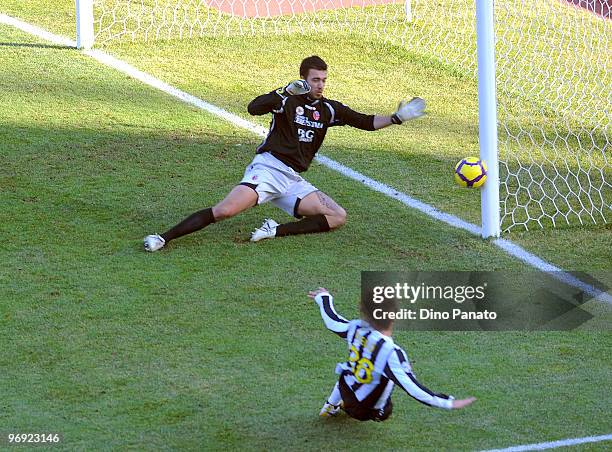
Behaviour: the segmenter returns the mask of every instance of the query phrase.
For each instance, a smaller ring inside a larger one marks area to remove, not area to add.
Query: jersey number
[[[366,384],[372,382],[372,373],[374,369],[374,366],[370,359],[364,357],[360,357],[358,349],[353,345],[351,347],[351,353],[349,359],[354,376],[359,383]]]

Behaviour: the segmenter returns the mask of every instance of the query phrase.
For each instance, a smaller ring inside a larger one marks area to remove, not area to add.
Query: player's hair
[[[397,312],[398,305],[396,298],[385,298],[382,302],[374,303],[373,298],[368,296],[362,297],[360,305],[361,318],[366,321],[373,327],[378,330],[384,330],[389,328],[393,324],[394,320],[387,318],[380,319],[374,318],[374,310],[380,309],[384,312]]]
[[[327,65],[323,59],[318,56],[314,55],[304,59],[301,63],[300,68],[300,76],[305,79],[308,75],[309,69],[323,70],[327,70]]]

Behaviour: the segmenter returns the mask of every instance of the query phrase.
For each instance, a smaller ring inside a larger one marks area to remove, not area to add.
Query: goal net
[[[612,154],[610,150],[610,111],[612,86],[610,8],[606,0],[495,0],[497,116],[500,184],[500,214],[502,232],[568,225],[609,223],[612,218]],[[431,55],[469,79],[475,80],[477,70],[475,8],[473,0],[142,0],[94,0],[95,46],[102,46],[114,41],[141,41],[246,35],[280,35],[288,33],[322,33],[342,30],[402,46],[413,52]]]

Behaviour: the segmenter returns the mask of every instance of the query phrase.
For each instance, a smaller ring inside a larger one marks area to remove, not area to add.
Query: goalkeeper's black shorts
[[[343,403],[343,410],[351,417],[361,421],[366,421],[370,420],[377,421],[385,421],[392,413],[393,406],[390,396],[382,409],[376,409],[359,401],[341,376],[339,380],[339,388]]]

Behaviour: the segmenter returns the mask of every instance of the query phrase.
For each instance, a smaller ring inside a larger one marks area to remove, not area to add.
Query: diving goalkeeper
[[[303,60],[300,66],[300,75],[303,79],[293,81],[286,86],[255,98],[248,106],[248,112],[252,115],[273,114],[268,135],[258,147],[255,158],[247,167],[240,183],[233,188],[222,201],[213,206],[194,213],[164,233],[148,235],[144,240],[144,246],[147,251],[158,251],[170,241],[199,230],[209,225],[232,217],[259,204],[270,202],[299,220],[280,224],[268,218],[251,234],[251,241],[255,242],[260,240],[291,235],[325,232],[341,227],[346,221],[346,211],[330,197],[305,180],[300,174],[308,169],[315,155],[321,146],[329,127],[347,125],[360,129],[372,131],[420,117],[424,114],[425,104],[424,99],[414,98],[408,102],[401,102],[396,112],[390,115],[368,115],[357,112],[337,101],[325,98],[323,94],[327,78],[327,65],[319,56],[311,56]]]
[[[336,365],[336,373],[340,374],[339,380],[334,387],[330,396],[319,414],[323,417],[335,416],[342,408],[349,416],[362,421],[370,420],[384,421],[392,414],[391,394],[396,384],[418,401],[426,405],[447,409],[459,409],[469,405],[477,399],[473,397],[457,400],[451,396],[431,391],[417,381],[404,350],[392,340],[393,321],[388,319],[375,319],[372,313],[374,307],[367,301],[362,301],[360,308],[363,319],[349,321],[341,316],[335,311],[331,294],[324,287],[308,293],[318,305],[326,327],[347,341],[349,352],[348,361]]]

